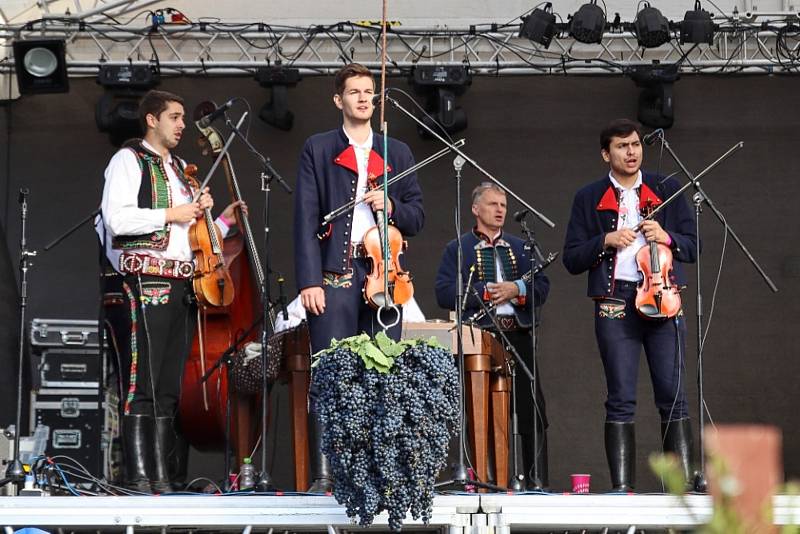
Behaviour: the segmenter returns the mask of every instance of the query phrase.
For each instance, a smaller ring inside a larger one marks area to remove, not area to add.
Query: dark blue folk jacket
[[[311,136],[305,143],[300,160],[295,195],[294,236],[295,248],[295,270],[298,289],[322,285],[323,271],[344,274],[350,269],[350,238],[352,222],[352,209],[325,227],[321,227],[322,219],[328,213],[355,198],[358,176],[355,154],[342,128]],[[417,182],[416,173],[412,174],[389,186],[388,192],[393,208],[389,221],[406,237],[416,235],[423,227],[424,217],[421,191]],[[389,178],[415,164],[408,145],[389,137],[388,150]],[[368,164],[368,173],[381,179],[383,172],[383,138],[376,133]]]
[[[469,281],[470,267],[477,266],[471,284],[477,291],[478,295],[485,299],[486,275],[493,281],[495,265],[491,264],[479,266],[478,251],[483,241],[487,245],[505,249],[509,252],[510,261],[504,259],[507,253],[498,251],[504,268],[504,281],[516,281],[530,270],[529,256],[524,247],[525,241],[511,234],[502,233],[493,243],[489,243],[489,238],[474,231],[461,235],[463,255],[462,273],[464,285]],[[457,277],[457,241],[454,239],[446,246],[435,281],[435,291],[439,306],[453,311],[456,305]],[[523,303],[513,299],[512,304],[518,323],[524,327],[531,327],[531,307],[544,305],[549,292],[549,280],[542,272],[535,274],[533,282],[526,283],[526,297]],[[474,293],[468,290],[465,292],[466,302],[463,318],[467,319],[482,309]],[[478,323],[482,326],[491,325],[491,320],[486,317]]]
[[[606,233],[616,231],[619,205],[618,193],[607,176],[580,189],[575,195],[567,230],[562,258],[564,265],[571,274],[579,274],[589,270],[587,295],[593,299],[613,295],[615,280],[616,248],[603,246]],[[692,209],[683,194],[654,216],[663,229],[670,235],[672,242],[670,246],[673,254],[673,282],[684,287],[686,281],[681,262],[692,263],[696,260],[697,250],[696,231]],[[639,193],[641,211],[650,206],[655,208],[681,187],[672,177],[662,182],[663,178],[652,174],[643,173],[643,184]]]

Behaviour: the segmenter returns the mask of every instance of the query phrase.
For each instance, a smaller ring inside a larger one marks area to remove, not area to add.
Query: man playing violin
[[[340,339],[365,332],[371,335],[382,329],[374,311],[366,302],[361,292],[370,267],[363,242],[364,233],[376,224],[375,211],[386,210],[390,221],[405,237],[419,233],[424,221],[422,194],[414,173],[388,187],[388,206],[384,202],[384,193],[381,189],[369,190],[369,180],[382,177],[386,157],[390,176],[414,166],[413,156],[407,145],[389,137],[387,154],[384,156],[383,137],[372,132],[371,119],[374,109],[375,82],[370,71],[360,64],[349,64],[338,71],[335,77],[333,103],[342,113],[342,127],[312,136],[305,143],[300,159],[295,198],[294,232],[296,277],[302,303],[307,311],[312,353],[328,348],[333,338]],[[319,451],[322,430],[315,418],[312,393],[311,411],[312,415],[311,443],[313,483],[310,492],[330,491],[332,482],[327,461]],[[326,214],[354,199],[363,199],[353,209],[325,226],[320,226]],[[383,324],[393,322],[402,311],[382,312]],[[399,323],[386,333],[399,340],[401,328]]]
[[[140,102],[139,117],[145,134],[143,139],[130,141],[112,157],[105,171],[105,183],[101,205],[102,215],[98,232],[105,245],[107,263],[104,270],[105,290],[104,298],[113,346],[117,354],[120,382],[125,486],[139,491],[160,493],[170,491],[169,460],[175,448],[176,432],[173,421],[177,410],[184,364],[192,343],[196,321],[196,305],[191,281],[195,269],[188,231],[202,213],[214,205],[207,187],[197,198],[184,173],[185,163],[171,152],[178,144],[185,128],[183,99],[177,95],[155,90],[147,93]],[[234,220],[234,208],[241,203],[232,203],[216,221],[224,236]]]
[[[605,372],[607,385],[605,445],[613,492],[632,492],[635,482],[635,443],[634,420],[640,352],[644,346],[654,391],[655,403],[661,419],[663,451],[678,454],[687,483],[691,475],[692,438],[685,391],[685,346],[686,328],[682,312],[671,318],[646,318],[640,315],[635,305],[636,295],[644,276],[636,260],[637,252],[651,240],[668,247],[675,261],[671,284],[680,287],[686,285],[681,263],[695,262],[697,251],[695,226],[689,203],[681,196],[666,206],[651,220],[644,220],[648,210],[657,207],[679,189],[679,182],[640,171],[643,154],[639,124],[629,120],[619,119],[611,122],[600,134],[601,156],[611,169],[607,176],[580,189],[575,195],[565,240],[563,262],[570,274],[578,274],[588,271],[588,296],[595,301],[595,333]]]
[[[482,309],[477,297],[494,306],[495,319],[509,341],[532,370],[532,353],[531,332],[533,321],[533,310],[544,304],[549,292],[549,279],[541,272],[536,272],[532,282],[522,277],[531,265],[524,240],[503,231],[507,210],[506,192],[492,182],[483,182],[472,191],[472,210],[476,223],[471,232],[463,234],[460,239],[463,251],[462,276],[466,285],[463,319],[468,320]],[[548,474],[545,403],[538,372],[535,401],[531,380],[520,370],[516,374],[515,394],[523,446],[523,464],[530,489],[542,489],[548,486]],[[457,295],[457,256],[458,242],[454,239],[445,248],[435,282],[437,302],[443,308],[455,311]],[[496,327],[487,315],[479,321],[479,326],[492,330]],[[534,458],[538,460],[537,470],[538,480],[534,480]],[[538,442],[534,442],[534,424],[537,425]]]

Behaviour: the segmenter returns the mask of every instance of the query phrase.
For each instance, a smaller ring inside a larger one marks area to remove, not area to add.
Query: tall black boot
[[[693,444],[691,422],[688,417],[678,420],[661,423],[661,431],[663,443],[663,451],[666,453],[672,453],[676,455],[681,466],[684,477],[687,487],[690,487],[693,481]]]
[[[635,426],[633,422],[628,423],[616,422],[605,422],[605,444],[606,454],[611,476],[612,492],[628,492],[633,491],[635,483],[635,465],[636,461],[635,442]]]
[[[154,471],[154,462],[153,447],[155,440],[154,422],[152,416],[138,415],[124,415],[122,419],[122,437],[124,468],[124,484],[127,488],[146,493],[151,493],[150,479]]]
[[[310,414],[309,443],[309,449],[312,472],[312,485],[306,490],[310,493],[329,493],[333,491],[333,479],[330,464],[327,458],[322,452],[322,436],[324,431],[324,427],[320,422],[316,414]]]
[[[171,491],[169,467],[169,460],[175,451],[176,435],[173,417],[155,417],[155,455],[153,476],[150,481],[152,489],[154,493],[167,493]]]

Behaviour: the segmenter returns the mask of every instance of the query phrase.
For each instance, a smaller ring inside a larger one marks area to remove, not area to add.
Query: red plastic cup
[[[591,474],[571,474],[572,486],[572,493],[577,494],[588,494],[590,490],[590,484]]]

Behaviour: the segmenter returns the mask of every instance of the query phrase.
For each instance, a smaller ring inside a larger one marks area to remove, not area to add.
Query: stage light
[[[256,79],[261,86],[271,90],[270,100],[260,110],[259,117],[268,124],[284,131],[289,131],[293,126],[294,115],[288,108],[288,88],[296,85],[300,80],[299,69],[285,68],[281,66],[259,68],[256,73]]]
[[[642,89],[639,97],[637,118],[642,124],[655,128],[670,128],[674,122],[674,108],[673,85],[679,78],[677,65],[672,64],[668,65],[649,65],[636,67],[628,73],[636,85]]]
[[[519,36],[524,37],[541,45],[548,49],[554,35],[556,27],[556,18],[552,11],[552,2],[546,2],[544,9],[537,8],[529,15],[522,18],[523,22],[520,28]]]
[[[644,8],[638,12],[634,22],[635,31],[639,45],[648,48],[655,48],[667,43],[670,39],[670,35],[669,22],[658,9],[651,7],[648,2],[644,2]]]
[[[69,91],[65,53],[65,40],[41,39],[43,40],[15,40],[13,46],[16,72],[20,94],[60,93]]]
[[[472,80],[471,75],[467,66],[417,65],[414,69],[410,81],[416,92],[426,97],[426,110],[433,118],[422,116],[423,123],[440,134],[442,129],[448,134],[456,133],[466,128],[468,123],[465,111],[457,105],[456,97],[464,93]],[[419,134],[425,138],[431,137],[423,128],[418,128]]]
[[[102,65],[97,75],[96,82],[105,88],[104,94],[98,102],[95,109],[95,119],[99,131],[108,133],[111,144],[118,147],[130,139],[140,137],[144,134],[138,116],[140,98],[149,90],[158,85],[160,78],[158,71],[151,64],[124,64],[122,65]]]
[[[572,18],[569,28],[570,35],[577,41],[588,44],[601,43],[606,23],[606,16],[602,8],[596,5],[596,0],[593,0],[589,3],[582,5]]]
[[[680,26],[680,44],[689,43],[696,44],[703,43],[712,44],[715,27],[710,13],[701,9],[700,1],[696,0],[694,11],[687,11],[684,18]]]

